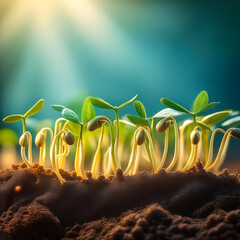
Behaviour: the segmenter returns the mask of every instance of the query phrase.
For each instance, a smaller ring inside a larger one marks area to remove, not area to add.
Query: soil
[[[123,176],[122,171],[118,170],[117,175],[106,179],[103,175],[94,180],[89,172],[87,175],[89,180],[83,180],[73,172],[60,171],[67,181],[61,185],[52,170],[44,168],[35,163],[32,169],[26,168],[26,164],[14,165],[9,169],[5,169],[0,172],[0,240],[5,240],[71,239],[87,240],[100,239],[123,240],[186,239],[240,239],[240,177],[239,173],[231,174],[225,169],[221,174],[216,175],[203,169],[201,164],[197,163],[195,167],[186,172],[167,173],[163,170],[157,174],[141,173],[134,176]]]

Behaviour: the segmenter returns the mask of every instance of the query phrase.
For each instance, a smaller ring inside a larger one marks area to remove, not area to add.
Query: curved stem
[[[179,160],[177,164],[177,170],[179,170],[183,168],[185,160],[185,147],[184,140],[185,142],[184,136],[184,132],[186,127],[187,126],[183,125],[179,127],[180,141]]]
[[[84,168],[85,153],[83,144],[82,135],[83,127],[84,126],[80,125],[80,134],[78,138],[76,153],[75,160],[75,170],[78,176],[80,176],[84,179],[87,179]]]
[[[189,158],[187,162],[183,168],[182,171],[184,171],[188,169],[190,164],[192,161],[194,154],[195,150],[194,146],[195,147],[191,142],[191,150]]]
[[[43,146],[40,147],[39,161],[39,165],[41,166],[45,166],[46,158],[46,141],[44,141]],[[51,146],[53,139],[53,132],[51,128],[46,127],[46,128],[41,129],[40,133],[41,131],[47,138],[47,131],[49,131],[50,135],[50,146]]]
[[[176,121],[173,117],[169,117],[167,118],[171,119],[174,125],[175,141],[174,157],[173,158],[170,164],[166,169],[166,171],[170,171],[175,165],[178,159],[179,153],[179,136],[178,129]]]
[[[209,171],[213,169],[215,167],[216,167],[219,162],[219,161],[221,157],[221,153],[222,155],[223,150],[226,140],[227,136],[231,133],[232,129],[231,127],[230,129],[228,129],[225,133],[221,142],[221,144],[216,158],[212,165],[206,168],[207,171]]]
[[[109,160],[110,146],[105,153],[103,159],[103,173],[105,177],[108,177],[109,176],[112,169],[111,164],[110,162],[109,164]]]
[[[50,151],[50,158],[52,166],[53,169],[55,173],[59,179],[61,183],[61,184],[65,182],[65,180],[61,175],[59,172],[59,167],[58,160],[56,156],[56,142],[59,136],[60,136],[64,133],[66,133],[66,131],[64,130],[62,130],[56,134],[53,140],[52,145]]]
[[[165,136],[164,149],[162,158],[160,163],[158,167],[154,173],[158,173],[163,167],[166,160],[168,149],[169,132],[169,128],[168,127],[165,131]]]
[[[114,148],[116,163],[116,168],[117,168],[121,169],[121,165],[118,155],[119,138],[119,109],[115,109],[116,121],[116,132],[115,141]]]
[[[133,145],[129,161],[128,165],[125,171],[124,170],[124,175],[130,174],[129,173],[130,171],[134,165],[135,160],[136,156],[137,147],[136,136],[139,131],[141,130],[138,130],[142,128],[140,127],[135,130],[133,138],[134,138]]]
[[[226,139],[223,151],[220,159],[218,163],[215,168],[215,171],[219,171],[219,170],[223,164],[224,161],[226,156],[230,141],[231,137],[231,136],[229,133]]]
[[[21,147],[21,156],[26,165],[30,168],[33,167],[32,162],[32,136],[30,132],[26,131],[27,132],[23,133],[28,135],[28,158],[26,157],[26,153],[25,151],[26,147]]]
[[[218,128],[213,131],[211,136],[209,149],[208,158],[205,166],[204,169],[207,169],[212,164],[213,152],[213,148],[215,135],[217,132],[221,132],[221,133],[225,134],[225,131],[222,129]]]
[[[64,169],[65,168],[65,164],[66,158],[69,152],[69,148],[67,144],[67,143],[64,142],[64,150],[62,154],[58,154],[57,156],[60,170],[61,169]]]
[[[91,171],[93,176],[96,176],[99,171],[100,160],[101,154],[101,149],[103,140],[104,132],[104,126],[103,124],[101,134],[99,139],[97,148],[94,158],[92,165]]]
[[[188,167],[188,169],[189,169],[195,165],[198,153],[198,145],[194,145],[193,156],[191,161]]]

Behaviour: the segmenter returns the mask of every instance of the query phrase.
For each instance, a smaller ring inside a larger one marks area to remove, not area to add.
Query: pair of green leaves
[[[139,116],[127,115],[127,117],[131,123],[132,123],[137,126],[146,126],[150,127],[150,125],[148,121],[146,111],[144,106],[140,101],[136,100],[135,102],[134,100],[134,108],[135,110]]]
[[[166,98],[161,98],[161,100],[160,100],[162,103],[163,104],[169,108],[173,109],[180,112],[192,115],[196,115],[202,112],[219,104],[219,102],[215,102],[209,103],[209,99],[208,95],[206,91],[203,91],[199,93],[194,102],[193,107],[193,113],[182,106]]]
[[[81,114],[81,121],[78,115],[72,110],[64,106],[60,105],[51,105],[52,108],[56,111],[61,112],[63,117],[67,120],[74,123],[81,125],[85,125],[87,123],[93,118],[95,117],[95,111],[91,102],[90,98],[86,98],[83,104]]]
[[[108,109],[118,110],[126,106],[132,102],[137,98],[137,95],[133,97],[133,98],[117,107],[112,106],[111,104],[100,98],[90,97],[89,98],[92,104],[95,106],[99,108]]]
[[[40,111],[42,110],[44,104],[44,100],[42,99],[40,99],[37,103],[28,110],[24,115],[18,114],[10,115],[4,118],[3,121],[3,122],[10,123],[19,121],[25,119],[34,115]]]

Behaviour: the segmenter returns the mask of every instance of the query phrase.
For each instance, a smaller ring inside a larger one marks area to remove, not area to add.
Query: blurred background
[[[187,107],[191,107],[193,100],[201,90],[207,90],[211,101],[220,101],[221,103],[215,110],[229,109],[240,110],[239,92],[240,82],[240,24],[240,1],[212,1],[124,0],[118,1],[112,0],[0,0],[0,118],[17,113],[23,113],[37,101],[41,98],[45,99],[44,109],[36,116],[38,120],[49,119],[55,119],[60,116],[50,108],[50,104],[63,104],[78,111],[84,98],[89,95],[103,98],[114,105],[119,105],[138,94],[138,99],[143,102],[147,110],[147,114],[151,116],[164,108],[159,101],[161,97],[166,97],[176,101]],[[233,140],[230,145],[230,150],[228,154],[232,159],[238,159],[240,142]],[[21,124],[5,124],[1,121],[0,128],[12,128],[19,137],[21,131]],[[121,112],[121,117],[127,113],[134,113],[132,104]],[[106,114],[104,110],[99,112]]]

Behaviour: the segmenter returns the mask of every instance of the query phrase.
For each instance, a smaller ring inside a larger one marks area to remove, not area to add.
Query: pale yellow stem
[[[198,145],[194,145],[194,151],[192,160],[190,164],[189,165],[188,169],[189,169],[195,165],[198,154]]]
[[[60,161],[59,167],[60,169],[64,169],[65,168],[65,164],[66,158],[69,152],[69,148],[67,144],[67,143],[64,142],[64,150],[62,154],[57,155],[58,160],[58,164]]]
[[[185,160],[185,147],[184,140],[185,142],[184,136],[184,132],[186,127],[187,126],[183,125],[179,127],[180,143],[179,162],[178,160],[177,167],[176,169],[179,170],[183,168]]]
[[[93,176],[96,177],[99,171],[99,168],[101,156],[101,149],[103,140],[104,132],[104,126],[103,124],[101,134],[99,140],[96,152],[94,158],[92,165],[91,171]]]
[[[169,129],[168,127],[165,131],[165,139],[164,146],[164,150],[163,154],[162,159],[158,167],[154,173],[158,173],[163,167],[166,160],[168,149],[169,132]]]
[[[58,160],[56,156],[56,142],[59,136],[60,136],[64,133],[66,133],[66,131],[65,130],[61,130],[60,132],[56,134],[53,140],[52,145],[50,151],[50,158],[52,166],[53,169],[55,173],[59,179],[61,183],[61,184],[65,182],[65,180],[61,175],[59,172],[59,167]]]
[[[171,117],[167,117],[172,120],[174,125],[175,141],[174,157],[173,158],[170,164],[166,169],[167,172],[171,170],[172,170],[172,169],[175,165],[178,159],[179,153],[179,136],[177,124],[175,119]]]
[[[187,162],[182,170],[183,171],[187,170],[189,166],[192,161],[194,155],[195,145],[194,146],[191,142],[191,150],[190,155]]]
[[[207,169],[212,164],[213,152],[214,141],[215,135],[217,132],[221,132],[221,133],[225,134],[225,131],[222,129],[218,128],[213,131],[211,136],[209,149],[208,158],[207,162],[204,168],[205,169]]]
[[[84,168],[85,150],[84,152],[83,142],[81,137],[78,138],[78,139],[76,155],[75,160],[75,170],[78,176],[80,176],[84,179],[87,179]]]
[[[39,165],[45,167],[46,157],[46,142],[45,140],[43,144],[40,148],[39,163]],[[47,131],[49,131],[50,135],[50,146],[51,146],[53,139],[53,132],[51,128],[46,127],[46,128],[41,129],[40,133],[41,131],[47,138]]]
[[[32,136],[30,132],[27,131],[23,133],[28,135],[28,159],[26,156],[26,147],[21,147],[21,156],[26,165],[30,168],[33,167],[32,162]]]
[[[112,169],[111,164],[109,159],[109,155],[111,155],[110,152],[110,146],[105,153],[103,159],[103,173],[105,177],[108,177],[111,173]]]
[[[221,144],[216,158],[212,165],[206,168],[207,171],[209,171],[216,167],[218,164],[221,157],[221,153],[222,154],[225,143],[227,136],[231,133],[232,129],[233,128],[229,129],[225,132],[225,133],[221,142]]]
[[[215,169],[216,172],[218,172],[223,164],[226,157],[227,152],[229,145],[231,137],[230,133],[227,137],[227,138],[225,142],[224,148],[219,162],[216,166]]]

